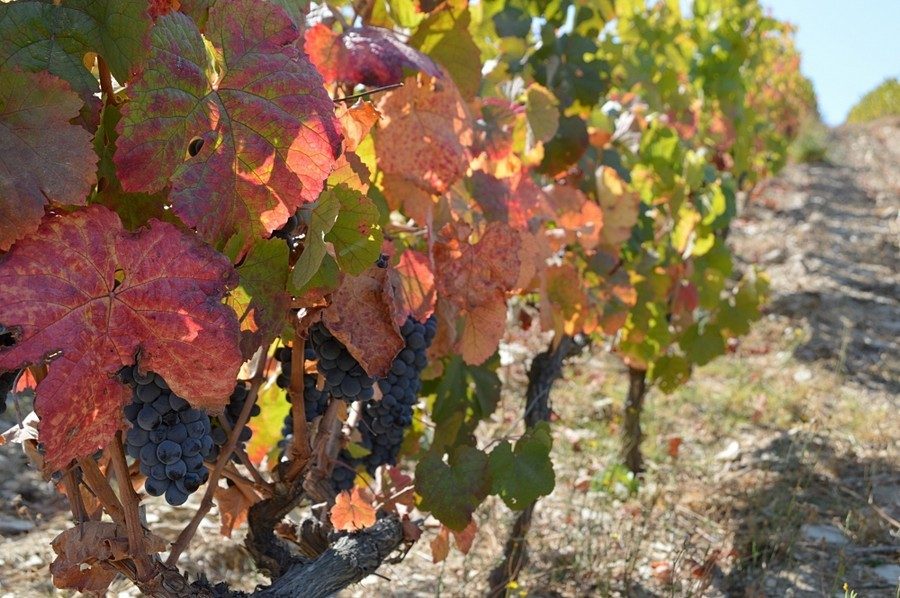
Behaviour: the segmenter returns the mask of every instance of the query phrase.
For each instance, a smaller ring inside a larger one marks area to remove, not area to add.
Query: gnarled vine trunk
[[[635,474],[642,472],[644,468],[642,455],[640,447],[643,437],[640,420],[647,389],[646,384],[646,370],[629,367],[629,383],[628,392],[624,409],[621,443],[621,458],[626,467]]]
[[[584,343],[567,335],[562,337],[554,349],[553,342],[548,349],[535,356],[528,372],[524,418],[527,428],[531,428],[541,421],[549,421],[551,411],[549,403],[549,397],[552,386],[561,377],[563,365],[566,359],[576,354],[584,347]],[[530,528],[537,501],[533,501],[522,510],[515,521],[505,546],[503,560],[491,573],[489,580],[490,585],[489,596],[504,596],[510,582],[516,580],[527,559],[527,534]]]

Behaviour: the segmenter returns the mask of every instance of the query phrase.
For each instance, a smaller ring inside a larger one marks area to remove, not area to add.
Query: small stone
[[[804,368],[799,370],[794,373],[793,378],[797,383],[807,382],[812,379],[812,374],[810,370]]]
[[[716,460],[725,461],[731,461],[737,458],[740,453],[740,445],[737,440],[732,440],[725,449],[718,453],[715,457]]]
[[[900,584],[900,565],[892,563],[877,566],[873,568],[874,573],[886,581],[885,582],[891,585],[896,585]]]
[[[849,544],[849,540],[839,528],[830,525],[806,524],[801,527],[801,533],[806,540],[812,542],[821,542],[832,545],[844,545]]]
[[[35,528],[35,524],[28,520],[21,519],[0,515],[0,534],[9,535],[29,532]]]

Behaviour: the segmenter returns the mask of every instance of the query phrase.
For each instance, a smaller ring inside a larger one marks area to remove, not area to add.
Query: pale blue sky
[[[797,26],[797,44],[802,56],[802,71],[812,80],[816,90],[823,119],[827,124],[834,125],[843,122],[850,108],[867,92],[891,76],[900,77],[900,0],[760,0],[763,5],[769,7],[777,19],[789,21]]]

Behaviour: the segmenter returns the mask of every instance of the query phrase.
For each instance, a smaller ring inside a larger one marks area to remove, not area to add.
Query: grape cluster
[[[245,381],[238,381],[222,416],[226,421],[231,429],[236,425],[249,394],[249,384]],[[215,461],[227,442],[228,435],[218,423],[214,421],[211,432],[212,440],[214,445],[208,457],[208,461]],[[252,436],[252,431],[246,423],[238,437],[237,448],[243,448]],[[250,411],[250,418],[259,415],[261,411],[259,405],[255,404]],[[235,463],[239,462],[237,455],[233,453],[231,458]]]
[[[420,374],[427,364],[427,351],[436,333],[436,318],[432,315],[424,325],[410,316],[400,329],[406,344],[392,364],[389,375],[377,382],[383,396],[380,401],[369,400],[363,407],[360,428],[363,445],[371,451],[363,460],[370,473],[383,464],[395,465],[406,428],[411,424],[413,412],[421,386]]]
[[[354,459],[346,449],[342,449],[338,455],[337,460],[332,472],[331,481],[334,490],[338,493],[352,488],[356,477],[356,471],[355,467],[358,461]]]
[[[310,330],[310,343],[318,359],[318,370],[325,378],[324,391],[332,397],[341,398],[349,402],[361,400],[370,400],[374,395],[374,388],[375,380],[370,377],[342,343],[320,322],[314,325]]]
[[[180,505],[208,479],[209,473],[203,462],[213,448],[210,419],[205,412],[190,407],[187,401],[172,392],[163,378],[151,372],[143,374],[135,367],[127,367],[121,371],[120,376],[123,382],[133,387],[132,403],[125,407],[125,415],[133,425],[126,435],[126,454],[140,461],[140,470],[147,478],[144,484],[145,491],[152,496],[164,496],[168,503],[175,506]]]

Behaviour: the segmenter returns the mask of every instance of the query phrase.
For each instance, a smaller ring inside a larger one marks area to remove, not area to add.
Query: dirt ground
[[[691,382],[669,397],[651,389],[645,417],[647,472],[641,480],[633,480],[616,467],[617,435],[626,380],[621,364],[599,350],[571,362],[553,392],[557,490],[539,503],[529,538],[530,560],[511,596],[830,596],[893,597],[900,595],[900,346],[900,119],[833,130],[827,163],[793,165],[750,197],[730,235],[741,269],[759,266],[772,278],[772,299],[765,316],[732,353],[696,371]],[[46,568],[52,557],[49,541],[69,524],[67,505],[30,470],[16,446],[0,449],[0,597],[68,595],[54,590]],[[403,562],[387,566],[343,594],[347,596],[484,596],[488,574],[498,560],[513,517],[501,502],[490,500],[476,514],[480,531],[468,556],[454,552],[446,562],[433,566],[428,543],[436,532],[432,526]],[[214,510],[181,563],[186,570],[249,589],[266,579],[254,571],[238,538],[222,540]],[[520,332],[506,340],[503,401],[491,426],[506,431],[519,420],[527,357],[540,349],[546,340]],[[172,539],[190,516],[190,505],[175,509],[153,502],[146,510],[155,532]],[[116,583],[110,596],[138,595],[126,582]]]

